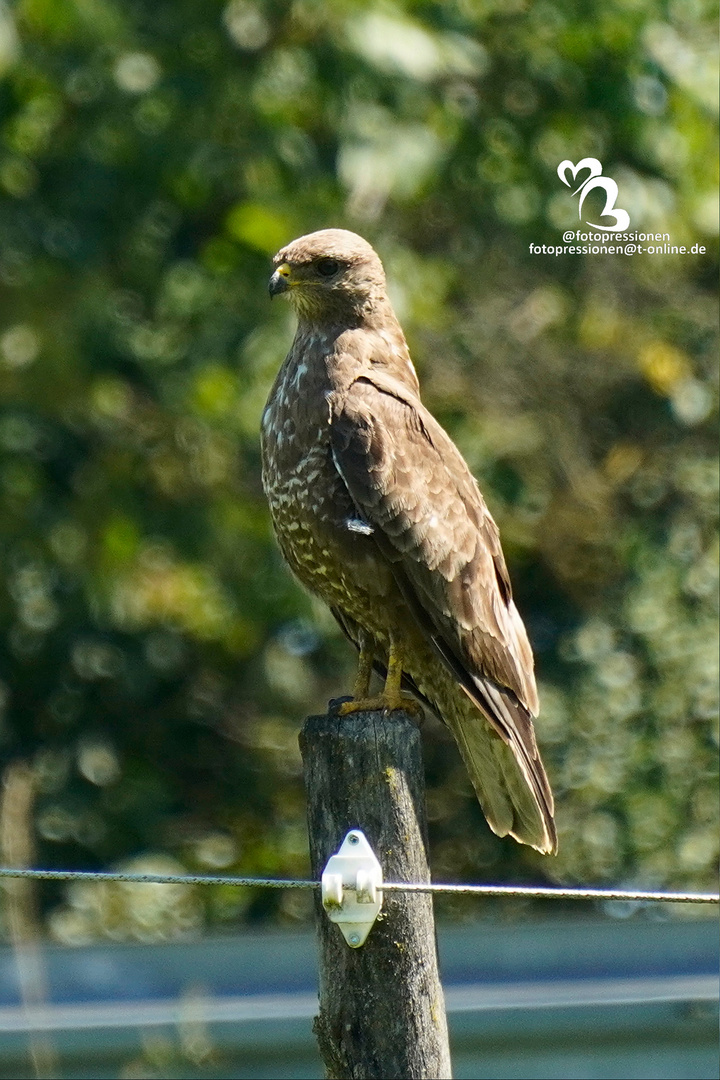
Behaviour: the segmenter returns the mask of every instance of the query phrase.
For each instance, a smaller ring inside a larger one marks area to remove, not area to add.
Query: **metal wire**
[[[30,869],[17,869],[0,867],[0,878],[22,877],[49,880],[124,882],[145,884],[194,885],[225,885],[243,887],[254,887],[297,889],[320,888],[320,882],[300,879],[294,880],[208,875],[167,875],[124,872],[108,872]]]
[[[658,892],[610,889],[563,888],[461,884],[409,883],[382,882],[382,891],[393,892],[474,895],[500,897],[521,897],[568,900],[584,900],[709,904],[720,904],[720,895],[691,892]],[[280,879],[209,875],[169,875],[134,873],[56,870],[0,867],[0,878],[25,878],[51,880],[108,882],[142,884],[197,885],[294,889],[320,889],[320,881],[300,879]]]
[[[563,888],[524,886],[467,885],[459,884],[405,884],[383,883],[382,889],[386,891],[394,891],[495,896],[507,896],[570,900],[586,900],[713,904],[720,903],[720,895],[698,893],[638,891],[634,890]]]

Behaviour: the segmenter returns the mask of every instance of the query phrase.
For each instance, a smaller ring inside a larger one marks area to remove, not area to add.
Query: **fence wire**
[[[385,892],[423,893],[496,897],[521,897],[545,899],[706,904],[720,904],[720,895],[695,892],[648,891],[615,889],[567,888],[465,884],[413,883],[383,882],[381,888]],[[169,875],[106,871],[82,871],[0,867],[0,878],[25,878],[48,880],[176,885],[204,885],[288,889],[320,889],[321,881],[302,879],[282,879],[213,875],[193,875],[187,874]]]

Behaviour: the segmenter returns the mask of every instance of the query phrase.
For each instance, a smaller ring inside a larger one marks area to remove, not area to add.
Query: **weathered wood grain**
[[[444,998],[438,974],[436,943],[431,896],[386,893],[382,911],[364,946],[352,950],[323,910],[318,894],[317,921],[320,949],[320,1010],[314,1026],[329,1079],[434,1080],[451,1076]],[[340,717],[333,715],[308,717],[300,737],[308,801],[308,821],[313,875],[319,878],[328,858],[336,852],[349,829],[361,828],[381,862],[385,881],[429,882],[423,772],[419,731],[415,722],[403,713],[384,714],[373,712]]]

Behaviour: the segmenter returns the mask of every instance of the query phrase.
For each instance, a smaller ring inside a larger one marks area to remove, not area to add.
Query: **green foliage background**
[[[266,299],[270,257],[282,243],[318,227],[343,226],[363,233],[380,251],[423,383],[425,398],[467,455],[500,525],[520,607],[536,648],[542,707],[538,734],[557,798],[561,853],[551,861],[489,834],[450,737],[430,719],[425,729],[434,875],[439,879],[552,881],[708,888],[717,854],[717,637],[716,282],[717,214],[715,5],[702,0],[402,1],[394,3],[247,0],[21,0],[0,10],[0,386],[2,748],[6,761],[24,758],[36,775],[37,861],[47,866],[218,870],[281,876],[307,873],[304,801],[296,736],[302,718],[348,688],[353,659],[329,617],[291,582],[272,540],[259,477],[258,426],[265,395],[293,334],[289,309]],[[51,931],[63,941],[81,941],[103,933],[151,937],[261,917],[304,918],[308,898],[213,889],[153,908],[96,886],[44,893]],[[669,232],[673,244],[704,245],[703,255],[531,255],[530,243],[553,245],[578,222],[576,201],[555,175],[559,161],[598,156],[636,230]]]

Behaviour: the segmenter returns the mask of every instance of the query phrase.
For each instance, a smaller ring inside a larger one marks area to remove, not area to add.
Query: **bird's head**
[[[385,302],[385,276],[381,261],[371,246],[357,234],[341,229],[326,229],[300,237],[280,250],[273,260],[275,268],[269,282],[270,297],[286,293],[301,318],[321,322],[363,317],[372,311],[374,305]]]

